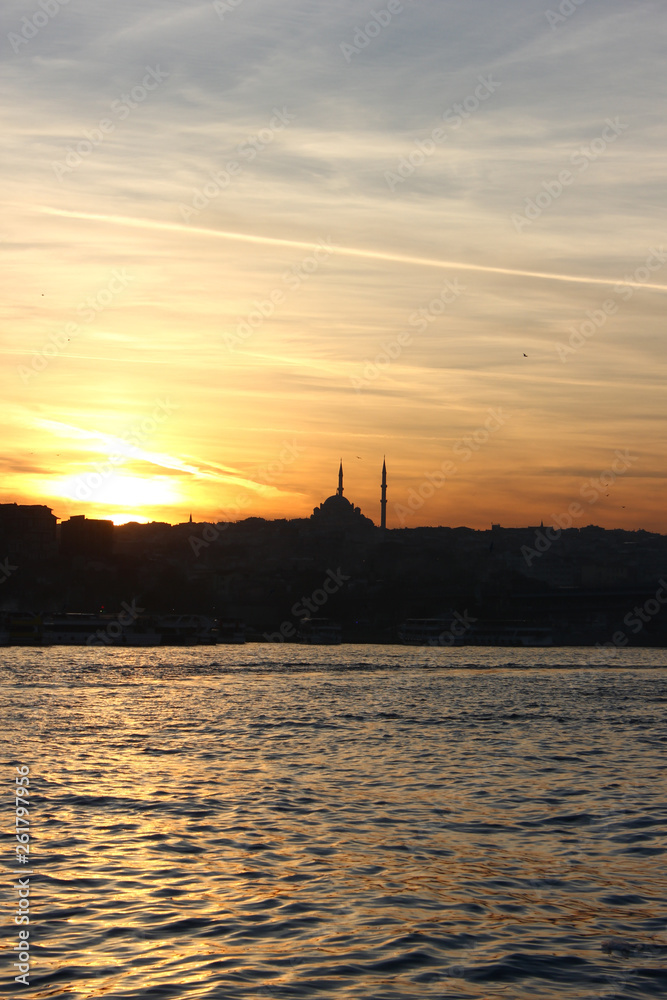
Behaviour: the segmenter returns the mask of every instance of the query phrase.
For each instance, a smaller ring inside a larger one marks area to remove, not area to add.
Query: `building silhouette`
[[[63,555],[70,556],[80,556],[94,559],[108,556],[112,553],[114,536],[114,523],[110,520],[89,519],[82,515],[75,515],[60,525],[60,548]]]
[[[331,529],[344,529],[348,531],[365,530],[375,527],[371,519],[363,515],[359,507],[355,507],[343,494],[343,468],[341,459],[338,476],[338,487],[335,494],[329,497],[321,504],[312,511],[311,520],[316,526]]]
[[[25,558],[36,559],[48,557],[54,553],[56,545],[56,532],[57,518],[49,507],[42,505],[20,505],[16,503],[0,504],[0,550],[3,556],[9,557],[11,561],[20,561]]]

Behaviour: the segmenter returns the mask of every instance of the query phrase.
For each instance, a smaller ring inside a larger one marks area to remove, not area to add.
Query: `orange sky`
[[[458,16],[446,25],[437,5],[410,6],[349,62],[340,48],[357,24],[346,8],[323,8],[310,20],[296,17],[297,4],[262,4],[266,17],[242,5],[221,25],[215,10],[149,2],[140,12],[123,1],[81,26],[67,7],[6,63],[4,89],[10,144],[3,190],[2,421],[4,442],[0,502],[47,503],[62,520],[72,515],[177,521],[306,516],[337,486],[338,460],[344,458],[346,496],[378,522],[380,467],[387,454],[389,526],[545,524],[580,502],[574,523],[667,531],[662,490],[666,453],[664,315],[667,287],[662,56],[655,40],[667,25],[667,12],[619,4],[580,10],[556,30],[522,1],[502,15],[492,6],[483,34],[466,3],[453,4]]]

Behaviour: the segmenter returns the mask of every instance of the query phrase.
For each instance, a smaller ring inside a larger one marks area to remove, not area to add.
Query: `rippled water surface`
[[[667,654],[663,651],[623,651],[607,664],[588,650],[413,649],[371,646],[311,647],[252,645],[186,649],[5,649],[0,672],[6,788],[23,763],[31,769],[31,975],[27,989],[5,972],[0,993],[30,997],[355,998],[638,998],[667,996],[665,748],[667,744]],[[15,909],[13,799],[5,798],[5,931]]]

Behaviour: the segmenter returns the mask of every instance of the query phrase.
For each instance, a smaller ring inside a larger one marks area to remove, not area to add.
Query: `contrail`
[[[661,291],[667,291],[667,285],[645,282],[627,282],[622,279],[601,278],[524,270],[450,261],[332,245],[332,253],[345,256],[444,269],[452,269],[535,279],[605,286],[629,285]],[[128,217],[69,211],[42,206],[37,210],[49,215],[110,223],[116,225],[170,232],[186,232],[219,239],[312,250],[321,249],[321,245],[313,242],[246,234]]]

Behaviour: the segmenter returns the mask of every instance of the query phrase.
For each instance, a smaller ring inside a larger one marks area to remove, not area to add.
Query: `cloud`
[[[173,471],[200,479],[206,479],[222,483],[233,483],[248,489],[266,492],[267,488],[266,484],[258,484],[243,477],[239,471],[210,463],[191,464],[178,457],[146,450],[136,443],[136,434],[130,433],[127,439],[117,437],[98,431],[91,431],[52,420],[39,419],[34,422],[38,428],[68,440],[88,441],[90,449],[107,456],[119,456],[118,465],[126,459],[139,460],[144,463]]]

